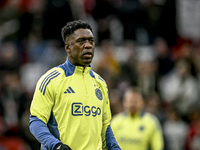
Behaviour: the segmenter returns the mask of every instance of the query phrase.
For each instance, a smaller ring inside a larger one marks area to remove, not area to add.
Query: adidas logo
[[[66,94],[69,93],[75,93],[73,89],[69,86],[64,93]]]

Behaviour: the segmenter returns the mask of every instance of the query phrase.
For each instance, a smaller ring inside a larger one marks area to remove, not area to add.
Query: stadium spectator
[[[196,150],[200,149],[199,141],[200,137],[200,112],[199,105],[197,105],[195,104],[190,111],[189,117],[190,125],[189,123],[189,128],[187,136],[186,146],[186,150]]]
[[[175,70],[169,74],[163,77],[160,81],[159,86],[161,93],[161,95],[165,103],[169,103],[171,105],[176,106],[176,107],[182,118],[186,121],[188,120],[187,116],[191,106],[197,103],[198,97],[198,92],[197,79],[193,76],[191,74],[190,66],[187,60],[183,59],[181,59],[177,61],[175,65]]]
[[[137,86],[138,86],[141,88],[143,96],[146,98],[150,93],[151,91],[155,91],[157,88],[157,82],[156,69],[157,65],[155,61],[154,61],[156,57],[155,52],[155,51],[152,47],[148,45],[149,46],[144,45],[146,46],[140,46],[137,48],[136,65],[136,74],[137,78],[136,82]]]
[[[189,127],[187,123],[181,119],[181,115],[180,117],[179,113],[175,107],[174,109],[172,105],[171,108],[167,109],[167,117],[165,122],[163,126],[163,130],[166,140],[166,144],[167,150],[184,150],[186,147],[186,138],[188,133]]]
[[[157,37],[154,42],[154,45],[153,43],[156,52],[156,56],[155,60],[157,64],[157,68],[156,70],[158,78],[160,78],[164,75],[165,75],[171,71],[173,69],[174,65],[174,61],[172,57],[172,53],[170,52],[172,52],[165,39],[161,37]]]
[[[97,41],[99,45],[103,40],[108,39],[112,38],[111,37],[110,24],[112,18],[112,15],[116,14],[115,13],[115,11],[109,0],[96,0],[96,2],[94,6],[92,11],[92,15],[94,19],[97,24],[97,31],[98,41]],[[103,10],[105,11],[102,11]],[[100,12],[102,13],[99,13]]]
[[[115,51],[114,46],[111,40],[107,40],[107,39],[102,41],[99,47],[99,51],[101,51],[101,55],[98,56],[99,62],[98,60],[98,64],[96,64],[96,72],[98,72],[106,81],[110,89],[116,86],[116,82],[113,81],[116,80],[117,80],[120,72],[120,66],[118,61],[114,54]]]

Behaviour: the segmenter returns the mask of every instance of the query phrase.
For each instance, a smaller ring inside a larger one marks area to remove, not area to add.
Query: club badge
[[[98,88],[96,88],[95,91],[95,93],[98,99],[101,100],[103,99],[102,91]]]

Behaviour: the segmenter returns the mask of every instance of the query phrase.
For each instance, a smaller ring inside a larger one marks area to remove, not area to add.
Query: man
[[[156,150],[162,150],[163,148],[163,140],[162,131],[160,125],[157,118],[151,114],[143,111],[142,109],[144,106],[144,101],[140,90],[136,88],[129,88],[125,93],[123,100],[123,104],[125,112],[120,113],[115,115],[112,120],[111,125],[113,132],[120,147],[124,150],[149,150],[147,149]]]
[[[110,107],[108,96],[108,90],[105,82],[98,74],[91,70],[91,63],[94,55],[95,43],[92,29],[90,25],[83,21],[79,20],[67,23],[62,29],[62,36],[65,43],[65,47],[68,56],[66,62],[50,70],[40,78],[37,84],[30,110],[31,111],[29,127],[31,132],[42,145],[42,150],[100,150],[104,149],[115,150],[121,150],[117,143],[112,132],[110,125],[111,116]]]

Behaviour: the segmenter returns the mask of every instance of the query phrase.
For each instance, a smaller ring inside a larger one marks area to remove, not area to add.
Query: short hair
[[[144,100],[144,96],[141,88],[137,86],[131,86],[127,88],[124,94],[124,96],[128,93],[136,93],[141,95],[143,100]]]
[[[62,40],[63,38],[64,44],[65,42],[67,37],[71,36],[77,29],[88,29],[92,31],[90,32],[93,32],[92,28],[89,23],[86,22],[82,20],[73,20],[75,21],[68,22],[61,30]]]

